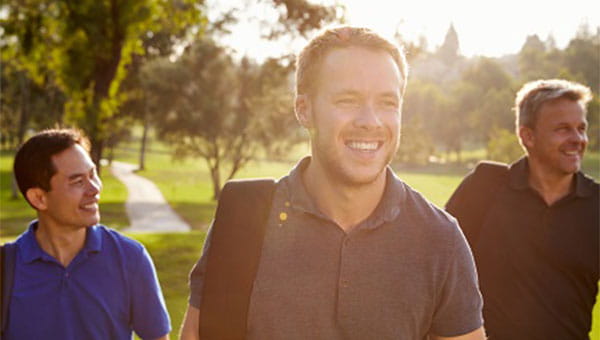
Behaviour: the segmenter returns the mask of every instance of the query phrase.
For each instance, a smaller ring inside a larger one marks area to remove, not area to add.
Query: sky
[[[416,42],[421,35],[427,39],[429,50],[434,49],[442,43],[450,24],[454,25],[458,35],[462,54],[469,57],[480,55],[494,57],[517,53],[528,35],[537,34],[543,41],[551,34],[555,39],[557,47],[564,48],[575,35],[580,25],[586,21],[593,30],[600,25],[600,3],[596,0],[569,0],[565,1],[547,0],[511,0],[497,1],[455,0],[445,1],[423,0],[337,0],[346,7],[346,19],[348,24],[368,27],[390,38],[398,30],[404,38]],[[290,51],[297,52],[305,42],[299,41],[268,42],[260,38],[259,20],[276,19],[276,13],[266,5],[246,5],[244,0],[228,0],[228,6],[237,6],[244,17],[239,24],[232,28],[232,34],[221,40],[241,55],[247,55],[259,60],[269,56],[277,56]],[[314,0],[311,2],[331,3],[335,0]]]

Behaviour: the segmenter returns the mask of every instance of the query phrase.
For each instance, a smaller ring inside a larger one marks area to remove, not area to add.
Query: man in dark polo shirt
[[[295,105],[297,119],[309,132],[311,140],[311,155],[301,160],[291,172],[277,182],[256,275],[252,287],[247,321],[246,339],[420,339],[484,339],[481,312],[482,307],[472,255],[454,219],[434,206],[398,178],[388,166],[398,147],[402,97],[406,84],[407,68],[404,56],[397,46],[368,29],[347,27],[326,30],[311,41],[299,55],[297,63],[297,91]],[[199,339],[203,280],[208,276],[206,254],[211,252],[214,234],[211,230],[201,258],[191,273],[189,305],[181,333],[181,339]],[[227,324],[227,319],[215,321]]]
[[[472,247],[476,260],[484,302],[484,319],[490,340],[545,340],[549,339],[574,340],[587,339],[591,326],[591,313],[596,298],[599,275],[599,185],[580,171],[581,162],[588,141],[587,137],[586,104],[591,98],[589,89],[579,84],[562,80],[541,80],[525,84],[517,95],[515,108],[518,135],[527,155],[511,165],[483,163],[467,176],[447,203],[446,209],[457,218]]]

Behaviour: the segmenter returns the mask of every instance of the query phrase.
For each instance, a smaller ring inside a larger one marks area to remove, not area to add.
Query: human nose
[[[88,190],[88,194],[93,196],[99,194],[102,188],[102,182],[98,176],[95,176],[89,180]]]
[[[572,138],[578,142],[588,143],[588,138],[586,130],[577,130],[577,128],[573,134],[572,133]]]
[[[381,118],[379,116],[375,105],[371,103],[365,103],[359,111],[357,117],[355,121],[355,125],[360,128],[367,129],[375,129],[381,127],[383,124]]]

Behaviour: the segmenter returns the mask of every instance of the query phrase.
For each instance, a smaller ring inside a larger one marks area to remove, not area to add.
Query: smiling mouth
[[[96,202],[92,203],[90,203],[82,206],[82,209],[84,210],[88,210],[90,211],[99,209],[98,208],[98,203]]]
[[[364,141],[348,141],[345,143],[350,149],[362,152],[369,152],[376,151],[382,144],[382,142],[372,141],[368,142]]]

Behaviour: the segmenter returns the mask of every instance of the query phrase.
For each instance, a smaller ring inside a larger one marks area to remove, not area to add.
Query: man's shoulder
[[[416,190],[406,183],[402,182],[402,184],[405,188],[405,197],[402,208],[402,215],[418,222],[422,222],[423,227],[432,228],[439,231],[443,230],[450,231],[454,230],[457,225],[455,218],[423,196],[420,192]]]
[[[419,192],[405,183],[406,193],[401,209],[398,220],[402,229],[406,232],[405,237],[413,239],[416,244],[426,244],[437,251],[430,252],[429,255],[436,258],[449,256],[456,247],[467,246],[464,237],[456,219],[451,215],[427,199]]]
[[[600,189],[600,184],[596,179],[592,177],[588,174],[581,172],[580,173],[581,177],[587,185],[591,186],[592,187],[596,190]]]
[[[577,187],[576,191],[580,196],[596,201],[600,199],[600,183],[597,182],[596,179],[582,172],[578,172]]]
[[[122,249],[127,253],[134,252],[138,253],[143,251],[144,247],[142,243],[130,237],[125,235],[118,231],[101,224],[92,227],[94,232],[100,234],[103,242],[109,242],[118,247]]]
[[[497,180],[504,177],[508,174],[510,167],[508,164],[492,161],[479,161],[470,173],[469,176],[477,176],[481,181],[490,180]]]

